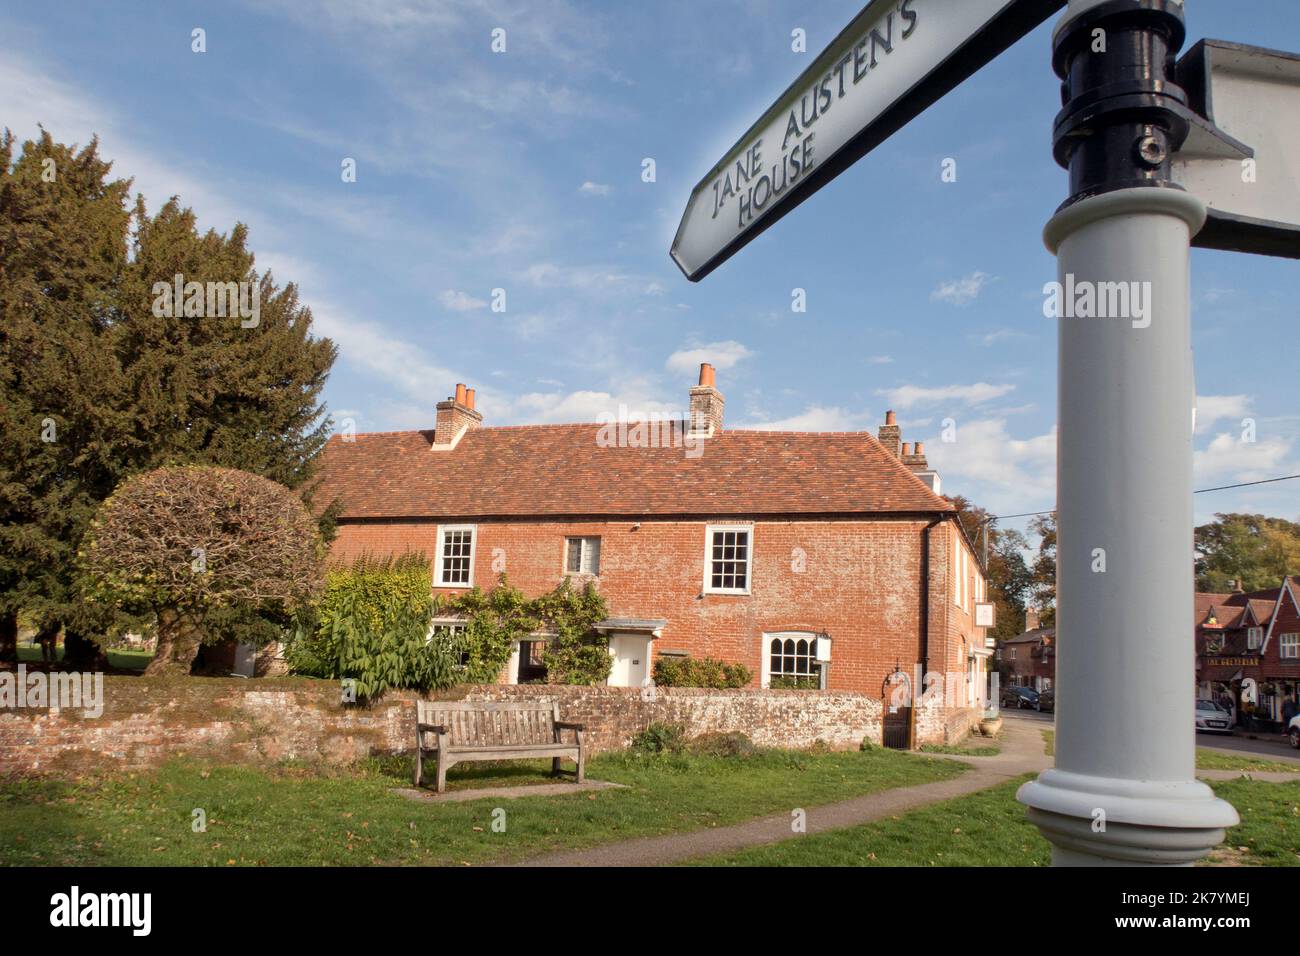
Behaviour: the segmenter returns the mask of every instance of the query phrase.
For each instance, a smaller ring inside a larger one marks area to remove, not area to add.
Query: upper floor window
[[[752,528],[748,526],[706,526],[706,543],[704,589],[706,593],[725,593],[748,594],[750,590],[750,570],[752,539]]]
[[[1249,627],[1247,633],[1248,649],[1253,650],[1259,649],[1262,645],[1263,633],[1263,627]]]
[[[1291,633],[1281,635],[1280,642],[1280,658],[1300,658],[1300,633]]]
[[[600,569],[601,537],[568,537],[566,541],[566,573],[573,574],[582,574],[599,575]]]
[[[442,587],[473,587],[473,562],[475,543],[475,525],[446,525],[439,528],[439,540],[435,568],[435,585]]]

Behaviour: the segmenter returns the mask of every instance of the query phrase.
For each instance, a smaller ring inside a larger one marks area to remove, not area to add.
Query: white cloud
[[[1196,399],[1196,432],[1200,434],[1207,433],[1214,424],[1225,419],[1234,419],[1238,421],[1249,414],[1251,400],[1249,396],[1242,394],[1236,395],[1198,395]]]
[[[784,419],[733,426],[739,429],[781,431],[819,432],[830,431],[860,431],[869,428],[873,416],[867,412],[853,412],[837,406],[811,406],[801,413]]]
[[[733,340],[729,340],[700,345],[676,351],[669,356],[665,364],[668,370],[676,372],[687,372],[695,370],[702,363],[709,363],[719,370],[732,368],[744,359],[751,357],[754,353],[744,345]]]
[[[1255,481],[1296,473],[1296,466],[1288,464],[1292,447],[1291,439],[1278,437],[1249,442],[1241,442],[1239,433],[1224,432],[1216,435],[1206,448],[1194,452],[1194,473],[1197,486]]]
[[[962,278],[941,282],[931,295],[931,300],[944,302],[963,307],[978,298],[983,288],[993,277],[981,271],[977,271]]]
[[[978,405],[1004,396],[1015,390],[1016,385],[1006,384],[996,385],[985,383],[977,383],[970,385],[958,385],[930,388],[909,385],[894,389],[878,390],[877,394],[884,395],[894,408],[902,410],[921,405],[949,402],[958,402],[971,405]]]
[[[1023,336],[1023,333],[1017,331],[1009,328],[1000,328],[981,335],[973,336],[973,338],[986,347],[991,346],[1002,340],[1012,338],[1018,338]]]
[[[891,356],[885,355],[876,355],[868,358],[867,361],[870,364],[881,365],[894,363],[895,359]]]
[[[1055,494],[1056,426],[1046,433],[1026,439],[1013,439],[1006,430],[1006,420],[998,418],[958,422],[953,442],[933,441],[926,443],[927,459],[942,475],[948,493],[971,493],[964,483],[979,482],[995,486],[995,496],[1006,502],[1053,500]],[[999,512],[1006,510],[990,500],[989,507],[997,507]]]
[[[628,420],[642,420],[651,415],[661,418],[686,419],[686,411],[683,406],[657,401],[635,391],[616,394],[607,391],[580,390],[567,393],[529,393],[517,397],[513,403],[514,419],[526,423],[575,423],[617,420],[620,416]]]
[[[578,189],[579,193],[586,196],[591,196],[606,197],[613,191],[609,185],[596,183],[591,181],[585,181]]]
[[[487,306],[486,300],[475,298],[462,291],[449,289],[443,291],[439,297],[444,307],[457,312],[471,311],[481,309]]]

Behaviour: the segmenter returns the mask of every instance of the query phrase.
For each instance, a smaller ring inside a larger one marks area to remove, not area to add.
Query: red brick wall
[[[883,680],[896,663],[909,665],[917,660],[919,643],[920,521],[759,522],[754,526],[751,594],[746,596],[702,594],[706,521],[585,522],[478,522],[474,582],[489,588],[503,567],[512,584],[533,595],[554,588],[562,580],[565,536],[591,535],[602,537],[599,584],[613,617],[663,618],[670,622],[654,646],[745,663],[759,679],[761,633],[782,630],[824,631],[833,638],[829,687],[879,694]],[[366,550],[378,553],[421,549],[433,556],[436,524],[344,524],[334,547],[335,558],[351,558]],[[803,550],[805,571],[793,570],[799,551]]]
[[[703,595],[705,525],[751,523],[720,515],[716,520],[577,521],[521,520],[447,521],[477,525],[474,583],[489,588],[503,569],[513,584],[532,596],[554,588],[564,577],[564,539],[568,536],[601,536],[599,585],[612,616],[668,620],[662,636],[653,645],[656,653],[665,649],[744,663],[760,681],[762,633],[785,630],[824,632],[833,639],[828,688],[881,696],[883,681],[898,665],[911,674],[920,656],[920,588],[922,531],[928,522],[922,519],[754,521],[750,595]],[[930,670],[964,673],[966,648],[984,637],[973,625],[975,561],[969,556],[969,610],[954,605],[953,524],[947,520],[932,529],[930,549]],[[342,523],[332,557],[349,560],[364,552],[379,554],[418,550],[435,556],[437,522]]]

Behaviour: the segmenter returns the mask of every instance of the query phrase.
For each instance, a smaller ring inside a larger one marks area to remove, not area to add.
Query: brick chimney
[[[910,443],[903,443],[902,448],[901,461],[914,472],[928,471],[928,465],[924,450],[924,443],[918,441],[913,449]]]
[[[689,428],[692,433],[709,435],[722,430],[725,400],[722,394],[715,386],[715,369],[711,364],[701,363],[698,385],[689,389],[690,405],[690,413]]]
[[[465,430],[478,428],[482,421],[482,415],[475,408],[475,390],[467,387],[462,383],[456,383],[454,395],[436,404],[436,413],[434,446],[451,446]]]
[[[1040,620],[1039,611],[1035,608],[1030,607],[1026,609],[1026,631],[1031,631],[1039,629],[1040,625]]]
[[[894,457],[899,457],[900,453],[901,429],[896,420],[896,415],[894,410],[886,411],[886,422],[878,431],[878,440]]]

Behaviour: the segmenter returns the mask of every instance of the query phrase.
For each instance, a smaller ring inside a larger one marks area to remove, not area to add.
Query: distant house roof
[[[1049,641],[1054,640],[1054,628],[1040,628],[1028,631],[1014,637],[1003,640],[1002,644],[1012,644],[1031,643],[1041,641],[1045,639]]]
[[[601,424],[480,427],[466,432],[451,450],[431,450],[434,434],[431,430],[359,434],[347,441],[336,435],[326,444],[313,500],[320,509],[339,499],[342,519],[604,515],[639,516],[700,515],[947,513],[955,510],[869,433],[817,433],[726,430],[702,440],[702,453],[689,458],[684,448],[603,447],[597,442]]]

